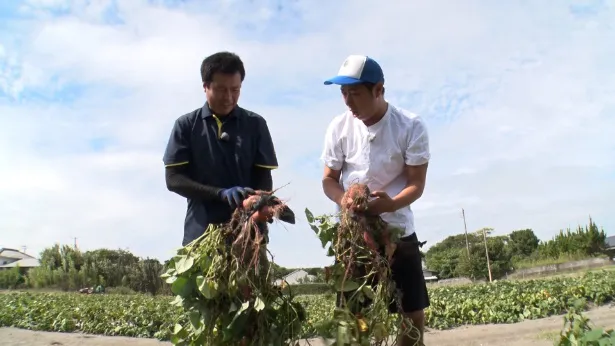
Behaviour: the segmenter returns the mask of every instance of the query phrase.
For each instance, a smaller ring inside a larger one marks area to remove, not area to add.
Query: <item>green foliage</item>
[[[321,316],[318,322],[312,322],[310,328],[320,336],[336,339],[336,345],[379,345],[388,344],[387,339],[401,328],[402,324],[410,325],[409,321],[391,317],[389,305],[394,297],[392,293],[395,285],[390,276],[390,269],[388,263],[382,256],[374,254],[364,243],[364,233],[369,232],[372,236],[383,231],[378,223],[374,223],[375,228],[361,227],[371,221],[357,222],[350,215],[341,215],[341,223],[333,222],[331,215],[315,216],[305,208],[306,218],[312,229],[317,235],[323,247],[327,250],[328,256],[336,258],[334,263],[328,268],[332,289],[345,297],[342,302],[326,315]],[[405,333],[418,335],[418,329],[408,328]],[[400,232],[390,234],[393,242],[400,236]],[[372,279],[378,280],[376,286],[371,283]],[[370,305],[364,305],[368,300]],[[362,268],[367,268],[363,273]]]
[[[82,332],[92,334],[169,339],[172,322],[179,317],[179,309],[169,306],[169,298],[163,299],[156,299],[143,295],[86,295],[75,293],[6,293],[0,295],[0,305],[4,307],[0,311],[0,326],[9,326],[33,330],[67,332]]]
[[[112,287],[105,289],[105,293],[109,294],[122,295],[134,295],[138,293],[130,288],[121,286],[119,287]]]
[[[239,253],[229,242],[226,228],[211,225],[203,235],[192,243],[178,250],[177,254],[169,262],[167,271],[163,276],[176,296],[172,304],[183,308],[183,316],[189,316],[187,321],[176,321],[170,338],[174,345],[238,345],[250,338],[250,345],[284,345],[287,340],[293,340],[301,330],[301,324],[305,319],[305,310],[300,304],[292,301],[292,296],[284,293],[274,285],[270,265],[263,248],[242,248]],[[244,261],[245,258],[254,258],[250,251],[255,251],[258,261],[254,263]],[[247,253],[246,257],[242,254],[243,250]]]
[[[132,264],[129,271],[125,277],[128,279],[122,280],[127,282],[127,286],[138,292],[145,292],[154,295],[163,292],[165,287],[164,283],[159,276],[164,272],[164,267],[157,260],[148,258]]]
[[[81,288],[102,285],[109,287],[124,287],[134,291],[155,294],[170,293],[169,288],[160,277],[165,267],[155,259],[142,259],[125,250],[98,249],[93,251],[89,251],[82,254],[79,250],[69,246],[57,244],[42,251],[40,257],[40,266],[29,270],[27,276],[27,285],[34,288],[58,288],[65,291],[73,291]]]
[[[507,235],[499,236],[492,236],[489,231],[487,243],[493,279],[500,278],[516,269],[602,256],[605,249],[606,234],[590,218],[588,226],[583,227],[579,226],[575,231],[568,230],[562,231],[552,239],[541,243],[531,229],[516,230]],[[485,253],[485,246],[482,231],[467,234],[470,253],[469,259],[465,233],[450,236],[430,248],[425,255],[428,268],[437,272],[439,278],[444,279],[462,276],[477,279],[488,278],[487,261]]]
[[[140,271],[138,267],[140,259],[128,251],[124,250],[97,249],[93,251],[89,251],[84,254],[84,260],[85,264],[99,279],[98,284],[111,287],[124,286],[129,286],[129,276],[134,275],[134,271]]]
[[[520,258],[527,257],[536,251],[540,242],[538,238],[531,229],[515,230],[509,234],[510,241],[509,242],[510,248],[510,252],[512,256]]]
[[[615,331],[612,329],[605,330],[604,328],[592,327],[588,318],[582,314],[586,304],[585,299],[578,299],[573,306],[568,312],[564,318],[564,327],[554,345],[557,346],[604,346],[615,345]]]
[[[466,251],[460,251],[459,261],[455,271],[456,276],[468,277],[474,279],[488,278],[487,258],[485,252],[484,239],[480,242],[473,242],[470,247],[470,256],[469,260]],[[511,257],[507,247],[507,236],[487,237],[490,264],[493,277],[498,278],[504,276],[506,273],[511,271]]]
[[[429,248],[425,255],[426,263],[428,268],[437,272],[440,279],[445,279],[459,276],[458,266],[462,260],[461,257],[465,255],[466,258],[463,271],[471,271],[475,265],[467,262],[466,234],[459,234],[450,236]],[[482,235],[470,234],[467,235],[469,245],[478,244],[482,243]],[[483,255],[484,257],[484,248]]]
[[[15,267],[10,269],[0,270],[0,289],[14,289],[25,283],[25,277],[21,273],[19,267]]]
[[[289,285],[285,286],[282,290],[284,293],[288,293],[294,295],[320,295],[330,293],[334,291],[331,284],[326,283],[309,283],[305,284]]]
[[[592,304],[599,305],[611,302],[615,296],[615,271],[610,271],[588,273],[582,277],[574,277],[521,281],[500,281],[489,284],[430,288],[431,307],[427,309],[427,327],[434,329],[445,329],[468,324],[511,323],[559,314],[573,308],[572,328],[565,329],[562,333],[569,339],[581,340],[581,335],[589,334],[586,324],[578,315],[582,308],[576,301],[583,299]],[[73,293],[0,293],[0,306],[6,307],[0,310],[0,326],[11,326],[28,329],[48,331],[82,332],[94,334],[145,337],[169,340],[175,324],[189,323],[189,316],[185,315],[182,308],[170,304],[174,298],[169,296],[129,295],[85,295]],[[330,293],[325,295],[298,296],[294,300],[305,307],[307,318],[298,337],[305,338],[328,334],[328,330],[322,328],[334,313],[334,295]],[[586,338],[594,338],[598,332],[593,332]],[[604,342],[586,345],[610,345]],[[607,335],[613,336],[613,331],[604,331]],[[566,321],[571,321],[569,314]]]
[[[60,269],[64,272],[68,272],[72,268],[80,270],[84,262],[84,259],[81,252],[70,246],[66,245],[61,246],[58,244],[55,245],[42,251],[40,255],[40,266],[47,269],[52,270]]]
[[[596,256],[603,253],[606,247],[606,234],[603,230],[598,228],[590,217],[589,225],[584,227],[578,226],[575,231],[568,229],[559,233],[552,239],[539,245],[538,250],[539,257],[557,258],[564,254],[580,254],[590,256]]]
[[[289,274],[295,270],[283,267],[282,267],[275,263],[271,263],[271,266],[272,274],[275,279],[279,279]]]
[[[450,328],[466,324],[507,323],[514,323],[529,319],[535,319],[563,313],[574,304],[577,299],[583,298],[596,305],[601,305],[612,301],[615,297],[615,271],[604,271],[590,272],[581,277],[565,277],[537,280],[515,281],[499,281],[492,283],[478,284],[465,286],[441,287],[432,288],[429,293],[432,306],[426,311],[426,320],[429,327],[439,329]]]
[[[42,266],[40,267],[30,269],[27,274],[30,287],[37,288],[57,288],[65,291],[74,290],[88,286],[93,286],[96,282],[95,273],[84,268],[78,270],[72,267],[65,271],[63,267],[52,269],[48,267]]]

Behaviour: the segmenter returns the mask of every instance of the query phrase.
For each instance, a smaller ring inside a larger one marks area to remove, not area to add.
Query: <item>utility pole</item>
[[[77,250],[77,237],[74,237],[74,249]]]
[[[467,227],[466,223],[465,212],[463,208],[462,209],[462,215],[464,223],[465,235],[466,244],[468,259],[470,259],[469,243],[468,238]]]
[[[487,262],[489,277],[489,282],[492,282],[492,275],[490,266],[490,262],[488,252],[487,241],[486,232],[486,228],[484,228],[482,229],[483,233],[485,246]]]

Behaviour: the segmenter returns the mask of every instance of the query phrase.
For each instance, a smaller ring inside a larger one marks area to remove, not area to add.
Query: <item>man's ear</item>
[[[384,93],[384,86],[382,82],[380,82],[375,85],[373,90],[374,90],[375,95],[373,96],[378,97],[382,97]]]

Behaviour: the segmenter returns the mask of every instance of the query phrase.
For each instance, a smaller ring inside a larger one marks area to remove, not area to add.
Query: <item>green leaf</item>
[[[190,311],[189,315],[189,319],[193,329],[195,330],[199,329],[200,325],[200,313],[197,311]]]
[[[308,222],[310,224],[314,222],[314,217],[312,212],[307,208],[305,208],[305,212],[306,218]]]
[[[310,228],[318,235],[320,231],[317,226],[313,225],[310,225]]]
[[[171,305],[181,307],[183,304],[184,298],[178,295],[176,296],[175,296],[174,300],[170,303]]]
[[[371,287],[367,286],[363,286],[362,288],[362,292],[364,293],[366,297],[372,300],[375,298],[375,293],[373,289]]]
[[[181,274],[186,272],[191,269],[194,263],[194,259],[191,257],[182,257],[176,264],[176,268],[177,274]]]
[[[601,328],[597,329],[591,330],[584,334],[582,339],[583,341],[592,342],[599,341],[597,340],[601,339],[604,334],[604,330]]]
[[[349,343],[350,339],[348,333],[348,329],[345,325],[342,325],[338,326],[338,331],[337,335],[336,342],[339,345],[345,345]]]
[[[191,291],[193,287],[190,283],[189,279],[184,277],[177,277],[177,278],[171,285],[171,290],[174,294],[179,295],[183,297],[185,297],[189,296]]]
[[[203,256],[200,260],[200,264],[201,266],[200,271],[201,269],[203,273],[204,272],[208,271],[212,263],[212,261],[211,257],[207,256]]]
[[[196,279],[196,284],[198,288],[198,289],[205,298],[210,299],[214,299],[218,294],[217,288],[217,284],[215,282],[205,279],[203,276],[199,275]]]
[[[339,280],[335,282],[335,289],[338,291],[348,292],[349,291],[357,290],[360,286],[359,284],[351,280],[346,280],[342,283],[343,280],[340,278]]]
[[[241,306],[237,313],[237,315],[241,314],[247,310],[249,308],[250,304],[249,302],[243,302]]]
[[[232,301],[229,309],[229,313],[231,313],[237,311],[238,309],[237,305],[233,302]]]
[[[183,289],[187,282],[187,279],[183,277],[175,277],[174,280],[171,285],[171,291],[175,294],[179,294]]]
[[[175,324],[173,332],[173,334],[177,335],[178,334],[183,330],[183,327],[179,324]]]
[[[254,309],[257,311],[261,311],[265,308],[265,304],[263,300],[260,297],[256,297],[254,304]]]
[[[321,232],[319,235],[319,238],[321,242],[323,248],[325,248],[325,247],[329,241],[326,236],[326,234],[325,234]],[[321,236],[321,235],[325,235],[325,236]]]
[[[250,304],[249,302],[244,302],[233,318],[231,322],[224,331],[224,335],[225,339],[231,340],[233,338],[237,338],[243,335],[243,330],[245,327],[248,318],[248,314],[243,313],[249,308]]]

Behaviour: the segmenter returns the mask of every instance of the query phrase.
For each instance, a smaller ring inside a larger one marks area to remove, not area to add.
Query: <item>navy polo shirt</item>
[[[163,157],[164,167],[188,165],[190,178],[201,184],[224,188],[237,186],[254,188],[251,173],[254,166],[258,166],[271,169],[277,168],[278,163],[270,133],[265,119],[259,115],[238,106],[226,117],[218,117],[210,111],[207,103],[202,107],[180,117],[175,122]],[[232,212],[231,208],[224,201],[209,201],[188,199],[187,211],[184,226],[184,236],[182,245],[186,245],[203,234],[209,224],[229,222]]]

